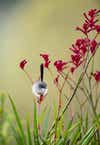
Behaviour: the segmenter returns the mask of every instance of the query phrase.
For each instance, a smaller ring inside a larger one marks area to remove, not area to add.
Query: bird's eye
[[[46,84],[44,83],[40,83],[39,86],[39,88],[46,88]]]

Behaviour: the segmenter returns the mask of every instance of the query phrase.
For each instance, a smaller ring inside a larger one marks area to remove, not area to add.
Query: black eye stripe
[[[41,85],[40,83],[38,87],[41,88],[46,88],[46,84],[42,83]]]

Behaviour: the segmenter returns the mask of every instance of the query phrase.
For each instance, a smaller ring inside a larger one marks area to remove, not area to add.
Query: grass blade
[[[49,121],[50,109],[46,112],[45,120],[44,121],[43,130],[42,131],[43,137],[46,137],[46,135],[48,127]]]
[[[96,131],[94,126],[92,126],[83,137],[81,141],[80,145],[88,145],[90,142],[95,132]]]
[[[24,131],[22,126],[21,121],[20,119],[17,111],[14,103],[10,95],[8,95],[12,108],[16,119],[16,122],[18,126],[20,133],[23,143],[22,145],[26,145],[26,141]]]
[[[28,116],[26,120],[27,128],[27,133],[28,141],[28,145],[32,145],[32,139],[31,135],[30,124]]]
[[[38,130],[37,119],[37,110],[36,103],[34,103],[34,141],[35,145],[40,145],[39,140]]]
[[[80,128],[79,127],[73,134],[71,138],[71,142],[70,145],[76,145],[79,137],[80,137],[81,133]]]

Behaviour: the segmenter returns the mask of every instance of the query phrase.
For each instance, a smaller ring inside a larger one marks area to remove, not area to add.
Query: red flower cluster
[[[77,26],[77,30],[79,30],[83,33],[84,33],[86,37],[84,38],[80,38],[76,40],[75,45],[74,43],[70,49],[74,54],[71,55],[71,60],[70,62],[74,65],[71,68],[71,70],[72,74],[75,70],[77,68],[81,65],[79,64],[82,64],[85,60],[87,52],[90,51],[93,56],[96,50],[97,46],[97,44],[98,44],[96,40],[96,38],[97,34],[91,41],[89,38],[89,37],[88,33],[92,31],[93,30],[94,30],[98,33],[96,34],[100,33],[100,25],[97,25],[97,23],[99,20],[95,18],[99,15],[97,14],[100,13],[100,10],[92,9],[89,11],[87,12],[89,13],[83,13],[85,19],[84,20],[84,24],[83,22],[82,28],[78,27]]]
[[[81,54],[79,55],[84,56],[86,54],[87,50],[87,48],[89,45],[90,40],[87,38],[80,38],[76,40],[76,43],[71,46],[73,47],[69,49],[74,52],[76,54]]]
[[[75,69],[79,67],[81,63],[82,65],[83,62],[88,49],[88,47],[90,44],[90,40],[87,38],[80,38],[76,40],[75,45],[74,43],[70,49],[74,54],[71,55],[71,61],[70,61],[73,65],[71,68],[71,72],[73,73]]]
[[[81,65],[79,64],[83,64],[82,63],[85,59],[86,54],[88,50],[89,47],[91,54],[94,54],[95,51],[97,46],[97,41],[95,39],[91,40],[88,38],[80,38],[76,40],[75,45],[74,43],[70,49],[74,54],[71,55],[71,63],[74,64],[74,67],[71,68],[71,72],[72,72],[79,66]]]
[[[83,13],[85,19],[83,24],[82,27],[83,28],[77,27],[76,29],[82,32],[86,35],[93,30],[96,30],[97,33],[100,33],[100,25],[95,24],[100,20],[96,19],[96,18],[98,14],[99,12],[100,14],[100,10],[95,9],[91,9],[87,14],[85,13]]]
[[[67,62],[60,60],[58,60],[54,62],[54,66],[56,67],[57,71],[58,72],[62,72],[66,67]]]
[[[25,60],[23,60],[20,62],[19,67],[23,70],[24,70],[26,63],[27,65],[27,60],[23,59]]]
[[[40,56],[44,59],[45,63],[44,61],[44,67],[47,68],[48,68],[51,61],[49,59],[49,55],[47,54],[40,54]]]
[[[97,83],[100,82],[100,71],[96,71],[96,72],[92,74]]]
[[[60,60],[56,60],[54,63],[54,65],[58,73],[62,73],[63,70],[67,68],[67,66],[66,66],[68,63],[64,61]],[[55,85],[58,85],[60,74],[58,74],[55,78],[53,82],[54,82]]]

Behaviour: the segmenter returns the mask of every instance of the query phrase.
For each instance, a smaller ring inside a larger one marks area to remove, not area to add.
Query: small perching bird
[[[32,92],[35,96],[37,100],[38,103],[41,103],[46,95],[47,95],[48,90],[46,82],[44,82],[44,67],[42,63],[40,66],[40,79],[33,84],[32,88]]]
[[[32,92],[35,96],[34,100],[35,98],[34,102],[36,99],[39,104],[43,101],[44,98],[47,94],[48,90],[46,82],[44,82],[44,66],[42,63],[40,66],[40,77],[38,81],[33,82],[33,81],[30,75],[25,69],[25,67],[28,61],[25,59],[21,61],[19,65],[19,66],[25,73],[30,81],[32,85]]]

